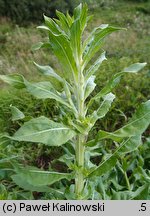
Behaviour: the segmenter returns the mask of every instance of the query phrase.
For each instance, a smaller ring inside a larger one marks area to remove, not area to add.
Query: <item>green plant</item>
[[[94,199],[97,185],[98,177],[102,176],[115,167],[115,166],[124,155],[135,150],[142,143],[141,136],[148,126],[150,122],[150,101],[141,104],[135,113],[126,125],[119,129],[113,132],[108,132],[101,130],[98,131],[95,139],[89,140],[89,135],[96,122],[104,117],[110,109],[115,96],[112,92],[120,81],[121,77],[127,73],[135,73],[140,71],[147,63],[136,63],[126,68],[121,72],[114,75],[100,91],[100,92],[90,99],[89,97],[95,88],[96,72],[104,60],[106,60],[105,53],[102,49],[102,45],[105,37],[111,33],[123,29],[106,25],[101,25],[93,30],[83,42],[83,33],[87,24],[91,17],[87,16],[87,8],[86,4],[80,4],[74,11],[73,16],[70,16],[67,12],[66,16],[57,10],[58,19],[54,19],[44,16],[46,26],[37,27],[48,32],[49,38],[48,42],[37,44],[36,49],[44,47],[52,49],[62,68],[61,73],[56,72],[49,66],[41,66],[35,63],[40,72],[44,75],[53,79],[53,84],[49,81],[35,83],[31,83],[25,79],[22,75],[17,74],[1,75],[0,78],[18,89],[26,88],[28,92],[39,99],[53,99],[57,101],[60,106],[60,123],[57,123],[43,116],[37,118],[33,118],[25,123],[12,137],[4,135],[12,140],[30,142],[41,143],[50,146],[62,146],[66,153],[57,160],[66,164],[69,169],[64,173],[55,172],[51,168],[47,171],[42,170],[35,167],[26,166],[22,166],[13,161],[12,164],[15,170],[16,174],[12,176],[13,181],[21,187],[27,190],[34,191],[56,193],[59,198],[68,199]],[[105,152],[98,165],[92,162],[92,156],[102,155],[104,142],[105,139],[113,140],[110,147],[111,152]],[[24,117],[23,113],[13,106],[11,108],[14,121]],[[91,66],[91,61],[95,55],[101,49],[101,54],[95,62]],[[127,182],[129,187],[128,177],[123,170]],[[97,107],[92,113],[91,106]],[[47,187],[53,184],[53,188]]]

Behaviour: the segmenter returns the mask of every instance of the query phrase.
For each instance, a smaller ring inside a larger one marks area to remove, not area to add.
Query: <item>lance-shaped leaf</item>
[[[21,174],[14,174],[16,175],[12,175],[11,178],[15,184],[19,186],[19,187],[24,189],[25,190],[31,191],[35,192],[33,191],[40,192],[52,192],[50,187],[46,186],[35,186],[31,184],[30,184],[25,180],[27,179],[25,179],[21,176],[19,175]]]
[[[64,100],[66,99],[61,98],[50,82],[45,82],[31,83],[24,79],[24,82],[26,87],[28,91],[29,92],[34,96],[39,99],[46,99],[48,98],[53,99],[61,103],[62,104],[63,104],[70,108],[70,105]]]
[[[48,66],[42,66],[34,62],[35,65],[42,74],[53,77],[59,81],[60,82],[62,82],[62,78],[56,73],[52,67]]]
[[[60,196],[64,195],[64,193],[63,189],[59,190],[58,189],[54,189],[48,186],[35,186],[27,182],[26,179],[23,178],[19,175],[21,174],[14,174],[16,175],[12,175],[11,177],[14,183],[20,187],[21,188],[27,191],[36,192],[45,192],[53,194],[53,193],[58,195],[62,195]]]
[[[14,87],[18,89],[25,88],[34,96],[39,99],[46,99],[48,98],[53,99],[66,106],[71,109],[71,107],[64,98],[63,99],[60,95],[54,88],[50,82],[45,82],[31,83],[26,80],[22,75],[17,74],[13,74],[11,75],[0,75],[0,80],[1,78],[4,82],[8,83]]]
[[[91,75],[95,74],[95,73],[99,68],[103,61],[106,60],[105,53],[107,52],[103,52],[100,56],[94,63],[95,64],[91,64],[93,65],[86,71],[85,78],[88,79]]]
[[[70,28],[69,30],[70,24],[70,20],[71,22],[70,18],[69,21],[66,16],[64,16],[66,15],[61,12],[57,10],[56,9],[56,14],[59,19],[58,21],[58,19],[54,19],[57,24],[58,24],[61,29],[63,29],[63,32],[64,30],[66,34],[69,35],[70,33]]]
[[[91,171],[92,170],[88,176],[89,177],[96,176],[100,176],[105,174],[109,171],[113,169],[112,168],[116,165],[117,161],[117,159],[116,155],[113,155],[111,156],[106,160],[99,165],[99,166],[93,169],[92,167]]]
[[[64,75],[66,78],[70,78],[70,73],[72,74],[72,78],[74,78],[76,73],[77,76],[77,70],[75,61],[73,57],[73,53],[70,44],[70,42],[66,34],[62,32],[59,32],[60,28],[57,25],[55,27],[56,29],[46,27],[46,31],[47,29],[49,33],[49,42],[50,46],[52,49],[55,55],[58,59],[62,67],[64,74]],[[37,27],[41,29],[41,26]],[[48,16],[47,19],[49,19]],[[53,21],[52,21],[53,23],[55,22]],[[58,27],[58,29],[56,28]]]
[[[140,187],[135,191],[113,191],[112,189],[113,194],[112,196],[112,200],[147,200],[148,198],[149,189],[149,185],[150,184],[146,183]]]
[[[105,94],[104,99],[100,107],[98,108],[97,113],[97,114],[99,118],[103,118],[109,110],[111,106],[111,104],[115,98],[115,95],[111,93],[110,93],[106,95]]]
[[[81,36],[82,34],[80,25],[80,21],[79,19],[74,22],[73,23],[70,30],[71,34],[70,38],[70,42],[73,52],[74,58],[75,58],[78,65],[80,64],[80,59],[79,59],[81,51]]]
[[[34,51],[38,50],[42,48],[51,48],[50,43],[48,42],[43,43],[45,42],[39,42],[35,44],[31,47],[32,51]]]
[[[66,16],[69,27],[71,26],[74,20],[74,17],[72,15],[71,17],[68,11],[67,10]]]
[[[22,75],[16,74],[10,74],[8,75],[0,75],[0,79],[5,82],[9,84],[18,89],[26,88],[25,87],[24,80]]]
[[[97,28],[95,28],[93,32],[92,32],[84,43],[84,52],[83,50],[84,55],[83,60],[84,68],[91,59],[97,52],[100,49],[103,42],[103,40],[106,36],[115,31],[123,29],[121,28],[113,27],[106,24],[105,26],[104,24],[102,25]]]
[[[68,82],[64,79],[63,82],[63,84],[65,92],[66,97],[71,107],[71,108],[74,112],[74,115],[76,113],[77,115],[77,110],[74,103],[72,99],[71,90],[72,87],[70,86]]]
[[[79,59],[81,55],[81,41],[82,41],[81,37],[87,22],[87,5],[85,4],[80,4],[79,6],[75,8],[74,13],[74,22],[73,22],[71,27],[70,30],[71,35],[70,36],[70,41],[71,45],[74,55],[75,58],[78,65],[80,64],[80,59]]]
[[[61,29],[51,18],[44,16],[45,22],[49,30],[49,42],[51,46],[54,53],[58,59],[64,71],[64,75],[71,73],[74,78],[74,74],[77,73],[77,70],[71,47],[70,48],[70,43],[68,37],[65,33],[65,32],[61,30]],[[71,77],[68,75],[69,79]]]
[[[25,123],[24,124],[13,136],[14,137],[10,137],[11,139],[19,141],[24,141],[31,142],[42,143],[51,146],[59,146],[65,143],[69,140],[75,136],[75,132],[68,127],[60,123],[57,123],[47,118],[42,116],[43,117],[35,118]]]
[[[73,78],[74,77],[77,75],[77,70],[75,61],[73,55],[70,45],[69,41],[65,36],[61,34],[62,35],[55,36],[51,31],[49,34],[50,43],[52,47],[54,53],[58,59],[61,64],[62,67],[64,71],[64,75],[66,76],[67,75],[70,79],[70,75],[71,73]]]
[[[118,151],[119,155],[123,155],[124,154],[129,153],[137,149],[142,143],[141,135],[136,135],[138,136],[134,136],[130,139],[128,139],[128,141],[124,144],[126,145],[123,145],[121,149]]]
[[[60,35],[60,34],[64,33],[60,27],[59,29],[59,27],[54,21],[54,20],[49,17],[48,17],[44,15],[45,25],[46,23],[45,29],[50,30],[56,37],[56,35]]]
[[[12,120],[14,121],[25,118],[25,115],[22,113],[24,112],[22,112],[16,107],[11,105],[10,108],[11,108]]]
[[[94,81],[95,81],[95,76],[94,75],[90,76],[90,77],[87,81],[86,85],[84,98],[86,99],[91,93],[95,88],[96,85]]]
[[[44,171],[39,169],[35,167],[29,167],[29,166],[25,168],[19,168],[18,171],[19,176],[21,179],[25,179],[25,181],[30,185],[34,185],[32,186],[39,187],[49,185],[51,185],[56,182],[61,180],[62,179],[66,179],[70,180],[72,178],[72,174],[68,173],[62,173],[50,171]]]
[[[104,99],[99,108],[95,111],[93,113],[89,118],[90,118],[90,123],[91,121],[92,125],[96,123],[95,122],[99,119],[102,118],[106,115],[110,108],[112,103],[115,98],[115,95],[111,93],[107,94],[104,98]]]
[[[138,72],[145,67],[147,63],[137,63],[133,64],[126,68],[124,68],[123,72],[132,73],[137,73]]]
[[[96,168],[91,170],[90,175],[89,173],[88,177],[96,176],[100,176],[106,174],[106,172],[110,171],[116,164],[117,163],[118,157],[120,154],[124,154],[128,152],[133,151],[141,144],[141,137],[139,136],[131,137],[122,142],[122,143],[116,150],[113,154],[104,161],[97,167]]]
[[[150,100],[149,100],[146,102],[141,104],[129,122],[123,127],[119,129],[112,133],[111,132],[101,131],[98,132],[98,140],[104,139],[107,138],[114,140],[119,142],[120,141],[124,138],[140,135],[146,130],[150,123]]]
[[[74,19],[76,20],[80,20],[81,31],[83,32],[85,27],[86,27],[87,21],[88,20],[87,13],[88,9],[86,4],[80,4],[75,8],[74,13]]]
[[[133,64],[126,68],[121,72],[114,75],[110,81],[108,81],[108,82],[102,90],[94,97],[93,97],[89,103],[90,106],[94,100],[97,100],[110,92],[118,85],[120,81],[122,76],[126,74],[124,73],[136,73],[140,71],[140,70],[144,68],[147,63],[136,63],[134,64]]]
[[[54,189],[48,186],[35,186],[27,182],[26,179],[25,179],[19,174],[14,174],[16,175],[12,175],[11,178],[15,184],[27,191],[38,192],[56,193],[59,195],[63,195],[64,193],[64,192],[60,190]]]
[[[43,30],[50,31],[50,29],[46,26],[39,26],[36,28]]]

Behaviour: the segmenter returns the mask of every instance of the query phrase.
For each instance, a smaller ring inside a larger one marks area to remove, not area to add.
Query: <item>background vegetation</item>
[[[149,58],[150,50],[150,1],[146,0],[108,0],[94,1],[87,1],[90,8],[89,13],[94,14],[93,19],[87,29],[84,36],[95,27],[103,23],[108,23],[117,26],[127,28],[127,31],[122,31],[109,36],[105,43],[104,48],[107,52],[107,57],[108,61],[105,61],[99,71],[99,74],[97,79],[98,87],[93,94],[99,91],[101,88],[114,73],[121,71],[121,69],[135,62],[146,62],[148,63],[144,70],[136,76],[128,75],[123,79],[116,90],[117,99],[115,104],[105,119],[98,122],[90,136],[93,137],[100,128],[110,131],[116,130],[118,128],[130,118],[136,107],[150,97],[150,62]],[[53,1],[45,0],[41,1],[17,0],[8,1],[0,0],[0,74],[19,73],[23,75],[30,80],[38,80],[42,78],[33,64],[33,60],[41,65],[48,64],[60,71],[59,64],[50,51],[45,49],[38,51],[33,51],[32,45],[46,37],[44,33],[36,29],[37,23],[42,23],[42,14],[44,13],[49,16],[54,16],[56,9],[63,11],[69,10],[71,12],[74,6],[82,1],[75,1],[59,0]],[[14,142],[8,143],[1,139],[0,144],[0,199],[56,199],[55,195],[50,193],[40,193],[36,192],[32,193],[24,190],[15,185],[10,177],[12,172],[8,158],[13,157],[25,164],[32,165],[45,169],[53,168],[62,171],[66,169],[64,165],[53,160],[58,157],[64,152],[62,148],[53,149],[44,146],[40,147],[34,144],[24,143],[24,145]],[[150,129],[148,129],[143,136],[143,144],[139,149],[123,158],[114,171],[101,179],[101,185],[99,191],[105,189],[106,193],[105,196],[101,191],[102,199],[127,199],[131,198],[142,199],[150,199],[150,194],[146,187],[143,195],[132,197],[132,192],[143,186],[147,179],[150,179],[149,171],[150,167]],[[13,122],[11,119],[10,108],[10,104],[14,105],[26,114],[26,121],[32,116],[36,117],[42,114],[55,120],[60,118],[61,111],[55,102],[47,100],[43,101],[32,98],[29,94],[24,91],[19,91],[7,86],[0,82],[0,133],[6,132],[12,134],[19,128],[22,122]],[[101,156],[92,158],[96,164],[101,160]],[[108,151],[109,147],[109,143],[107,143],[102,151]],[[124,174],[129,178],[130,186]],[[106,181],[110,178],[110,184]],[[123,170],[120,168],[123,164]]]

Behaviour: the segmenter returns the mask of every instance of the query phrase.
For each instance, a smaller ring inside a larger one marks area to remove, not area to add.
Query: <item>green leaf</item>
[[[110,92],[118,85],[120,81],[122,76],[126,74],[124,73],[136,73],[140,71],[144,66],[145,68],[146,63],[137,63],[133,64],[127,68],[126,68],[121,72],[114,75],[113,76],[109,82],[108,80],[108,82],[105,86],[95,97],[93,97],[89,103],[91,105],[94,100],[97,100]]]
[[[118,30],[122,30],[122,28],[113,27],[108,25],[103,24],[103,25],[100,26],[94,29],[94,30],[85,41],[83,47],[84,45],[84,52],[83,50],[84,55],[83,60],[84,68],[101,47],[103,42],[103,39],[108,35],[113,32],[117,31]]]
[[[115,154],[111,155],[113,156],[108,157],[108,159],[107,159],[103,162],[97,167],[93,169],[92,167],[92,170],[88,176],[89,178],[93,176],[100,176],[105,174],[109,171],[113,169],[112,168],[116,165],[117,161],[117,158]]]
[[[137,73],[138,72],[145,67],[147,63],[136,63],[134,64],[133,64],[123,70],[123,72],[132,73]]]
[[[16,74],[10,74],[8,75],[0,75],[0,79],[5,82],[9,84],[18,89],[26,88],[25,87],[24,80],[22,75]]]
[[[11,177],[14,183],[18,185],[21,189],[22,188],[27,191],[36,192],[34,191],[38,192],[42,192],[53,193],[57,193],[57,195],[60,194],[65,194],[62,191],[55,189],[49,187],[44,185],[45,186],[35,186],[27,182],[26,179],[25,179],[19,174],[14,174],[16,175],[12,175]]]
[[[107,52],[103,52],[100,56],[94,63],[95,64],[91,64],[93,65],[86,71],[86,75],[85,76],[87,80],[91,75],[95,74],[95,73],[98,69],[104,60],[106,60],[105,53]]]
[[[32,48],[32,51],[38,50],[43,46],[43,42],[39,42],[37,43],[33,45],[32,44],[31,50]]]
[[[88,9],[86,4],[79,4],[74,10],[74,17],[75,21],[78,20],[80,21],[81,31],[82,32],[83,32],[86,26],[88,20],[87,13]]]
[[[119,154],[121,155],[124,154],[129,153],[137,149],[139,146],[140,145],[142,144],[141,136],[139,135],[137,136],[133,136],[131,140],[130,138],[126,143],[126,145],[125,145],[119,150]]]
[[[63,68],[65,77],[69,78],[70,80],[70,74],[72,74],[72,78],[75,78],[73,77],[77,76],[77,70],[75,61],[73,55],[70,45],[70,43],[67,38],[63,35],[56,36],[51,33],[49,35],[51,45],[54,53],[58,59],[61,64],[62,68]]]
[[[14,136],[10,138],[14,140],[21,141],[33,142],[42,143],[51,146],[59,146],[65,143],[69,140],[75,136],[75,132],[66,126],[62,124],[54,122],[54,121],[48,119],[48,118],[41,116],[43,117],[35,118],[25,123],[14,135]]]
[[[70,30],[71,30],[71,32],[70,41],[73,52],[74,57],[78,65],[80,65],[80,59],[79,59],[81,51],[81,36],[82,34],[80,26],[80,21],[79,19],[74,22],[73,23]]]
[[[69,13],[68,12],[67,10],[66,16],[69,27],[71,26],[74,20],[74,17],[71,17]]]
[[[147,200],[148,196],[149,186],[148,184],[144,184],[144,185],[140,187],[135,191],[117,191],[119,192],[113,191],[112,201],[113,200]]]
[[[44,15],[45,25],[46,23],[45,29],[49,30],[50,31],[56,36],[61,35],[59,34],[63,33],[61,29],[59,27],[53,20],[52,18],[51,20],[51,18]]]
[[[34,51],[38,50],[42,48],[51,48],[50,43],[48,42],[42,43],[44,42],[39,42],[35,44],[31,47],[32,52],[33,51]],[[42,27],[42,29],[43,29],[43,28]]]
[[[133,146],[133,150],[136,150],[134,149],[138,147],[136,146],[140,144],[138,143],[139,144],[135,144],[135,141],[137,141],[141,143],[141,139],[138,137],[131,137],[122,142],[120,146],[116,149],[114,153],[104,161],[96,168],[91,170],[91,171],[88,176],[89,177],[95,176],[99,176],[103,175],[107,172],[111,170],[112,170],[112,168],[116,165],[118,158],[119,155],[123,153],[127,153],[129,150],[130,152]],[[132,145],[133,144],[135,145]]]
[[[126,150],[128,147],[129,149],[129,144],[132,144],[132,139],[135,139],[131,137],[124,141],[122,143],[111,156],[110,156],[97,167],[95,169],[91,169],[91,171],[88,176],[89,177],[95,176],[99,176],[103,175],[107,172],[108,172],[116,165],[118,158],[119,154],[126,153]],[[125,152],[123,152],[124,150]]]
[[[73,166],[73,162],[75,158],[74,155],[70,154],[65,154],[58,159],[55,159],[61,162],[66,164],[71,170]]]
[[[112,198],[110,199],[115,200],[131,200],[132,194],[132,192],[130,191],[116,191],[112,189]]]
[[[29,167],[29,166],[25,168],[19,168],[18,171],[20,173],[18,173],[21,179],[25,179],[28,185],[32,185],[36,187],[40,187],[48,185],[51,185],[56,182],[61,180],[62,179],[66,179],[70,180],[72,178],[72,174],[68,173],[61,173],[48,171],[44,171],[39,169],[35,167]]]
[[[50,29],[46,26],[38,26],[37,29],[46,30],[46,31],[50,31]]]
[[[29,92],[34,96],[39,99],[46,99],[48,98],[55,99],[55,96],[57,99],[57,95],[59,97],[54,90],[54,88],[51,83],[46,81],[46,82],[31,83],[26,80],[25,79],[25,84],[28,91]]]
[[[63,32],[64,30],[66,34],[70,34],[70,28],[69,30],[70,23],[69,22],[70,18],[69,21],[66,16],[62,13],[60,11],[56,10],[56,14],[59,19],[60,20],[55,19],[55,21],[59,26],[62,30],[63,28]]]
[[[11,108],[12,118],[13,122],[14,121],[25,118],[25,115],[22,113],[24,112],[22,112],[16,107],[11,105],[10,108]]]
[[[71,35],[70,36],[70,41],[74,56],[75,60],[76,58],[77,65],[80,65],[81,48],[82,44],[81,45],[82,37],[81,39],[85,26],[86,28],[87,18],[87,5],[85,4],[80,4],[79,6],[75,8],[74,13],[74,22],[73,22],[71,27],[70,30]]]
[[[71,87],[68,82],[64,79],[63,81],[63,85],[65,92],[66,97],[69,103],[72,108],[72,109],[74,112],[74,114],[77,114],[77,110],[74,103],[72,99],[71,91]]]
[[[110,94],[105,95],[103,99],[104,99],[100,107],[98,108],[97,113],[98,118],[103,118],[109,110],[114,99],[115,99],[115,95],[111,93],[108,93]]]
[[[98,109],[92,113],[92,114],[89,118],[90,120],[90,124],[91,122],[93,126],[97,120],[104,117],[106,115],[110,108],[113,101],[114,101],[115,97],[115,95],[111,93],[110,93],[106,95],[105,96],[103,99],[103,101]]]
[[[51,192],[51,189],[49,187],[45,186],[35,186],[27,182],[26,179],[25,179],[19,174],[14,174],[16,175],[12,175],[11,177],[14,183],[18,185],[19,187],[24,189],[25,190],[31,191],[35,192],[33,191],[40,192]]]
[[[66,99],[61,98],[61,97],[58,93],[54,88],[50,82],[45,82],[31,83],[24,79],[24,82],[26,87],[28,91],[29,92],[34,96],[39,99],[46,99],[48,98],[53,99],[70,108],[70,105],[64,100]]]
[[[22,75],[17,74],[14,74],[10,75],[0,75],[0,79],[1,79],[6,82],[10,84],[14,87],[18,89],[26,87],[27,91],[37,98],[40,99],[46,99],[48,98],[53,99],[66,106],[71,109],[73,108],[67,103],[67,101],[63,98],[62,98],[60,93],[56,91],[50,82],[45,82],[31,83],[26,80]],[[61,79],[60,77],[55,74],[51,72],[51,74],[59,79]],[[40,70],[48,69],[50,68],[43,68]],[[50,71],[49,72],[50,74]]]
[[[112,133],[110,132],[102,131],[102,130],[98,132],[98,140],[101,140],[107,138],[111,139],[115,141],[119,141],[123,139],[123,138],[135,136],[140,135],[144,132],[149,125],[150,123],[150,100],[149,100],[146,102],[141,104],[133,116],[130,120],[128,124]]]
[[[49,40],[50,46],[51,46],[54,53],[58,59],[64,71],[64,73],[65,77],[69,77],[70,78],[69,74],[71,73],[73,77],[74,75],[74,73],[77,72],[76,65],[73,56],[69,41],[67,36],[66,35],[60,28],[51,18],[44,16],[45,22],[48,27],[49,33]]]
[[[96,85],[95,82],[94,83],[96,77],[93,75],[92,76],[91,75],[87,81],[86,85],[84,98],[86,99],[91,93],[95,88]]]
[[[59,81],[60,82],[62,82],[62,78],[54,71],[52,67],[48,66],[42,66],[34,62],[35,65],[42,74],[53,77]]]
[[[146,183],[140,187],[134,192],[133,192],[132,196],[132,200],[148,200],[149,191],[150,185],[149,183]]]

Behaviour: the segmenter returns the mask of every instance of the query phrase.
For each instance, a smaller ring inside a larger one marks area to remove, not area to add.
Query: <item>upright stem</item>
[[[84,158],[85,142],[86,138],[85,135],[81,134],[78,134],[76,138],[76,161],[77,167],[75,181],[75,191],[77,199],[80,199],[81,193],[84,187],[84,177],[83,173],[84,163]],[[85,117],[84,100],[84,76],[81,70],[79,70],[78,84],[77,89],[77,96],[78,114],[78,119],[82,121],[83,121]]]
[[[84,187],[84,178],[83,174],[84,162],[84,137],[83,135],[79,135],[77,136],[76,151],[76,162],[78,167],[76,172],[75,185],[75,191],[77,198],[79,198]]]

